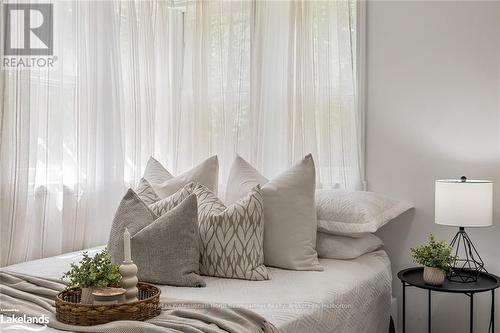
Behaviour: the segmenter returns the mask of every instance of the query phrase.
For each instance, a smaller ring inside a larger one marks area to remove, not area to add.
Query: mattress
[[[211,303],[215,303],[219,306],[238,306],[248,308],[262,315],[284,333],[299,333],[308,332],[327,333],[331,332],[340,333],[387,333],[389,324],[391,295],[391,281],[392,277],[389,259],[385,251],[379,250],[352,260],[319,259],[324,268],[323,272],[303,271],[295,271],[273,268],[269,268],[272,278],[267,281],[250,281],[209,277],[204,277],[207,285],[205,288],[193,288],[162,286],[162,297],[184,300],[193,300]],[[7,270],[46,277],[59,278],[68,268],[70,263],[80,261],[81,251],[4,267]],[[91,255],[102,248],[92,248],[88,250]]]

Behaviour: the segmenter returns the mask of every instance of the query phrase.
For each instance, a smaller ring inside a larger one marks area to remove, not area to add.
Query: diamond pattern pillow
[[[251,280],[266,280],[270,279],[268,270],[264,265],[263,240],[264,236],[263,201],[260,185],[250,190],[248,194],[227,208],[214,193],[202,185],[191,184],[186,187],[196,194],[198,201],[198,217],[200,236],[200,248],[201,252],[200,263],[200,273],[204,275]]]
[[[142,201],[147,204],[150,209],[158,216],[165,214],[179,204],[191,194],[195,183],[191,183],[182,188],[172,195],[162,199],[158,196],[151,185],[146,179],[142,178],[140,181],[136,191],[137,194]]]
[[[161,199],[151,204],[149,204],[149,208],[158,216],[160,216],[166,213],[171,210],[185,200],[192,192],[190,189],[195,184],[190,182],[186,187],[182,188],[178,191],[172,195],[163,199]]]

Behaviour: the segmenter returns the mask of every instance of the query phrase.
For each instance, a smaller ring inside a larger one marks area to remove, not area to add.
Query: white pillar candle
[[[124,261],[127,262],[131,262],[131,255],[130,238],[130,234],[127,228],[125,228],[124,235]]]

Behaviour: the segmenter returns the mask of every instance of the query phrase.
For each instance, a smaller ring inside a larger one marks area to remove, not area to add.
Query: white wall
[[[490,271],[500,275],[500,1],[481,2],[381,1],[370,0],[367,9],[367,173],[369,189],[413,201],[416,208],[385,227],[379,233],[392,260],[394,277],[393,292],[401,302],[401,284],[395,275],[399,270],[413,265],[409,256],[409,248],[426,241],[428,233],[433,232],[438,238],[450,240],[456,229],[434,225],[434,180],[438,178],[466,176],[493,180],[495,184],[494,203],[495,227],[469,230],[469,234],[476,243]],[[468,332],[468,297],[461,295],[435,295],[432,307],[434,332]],[[427,295],[424,291],[412,288],[407,291],[407,332],[426,332],[427,315]],[[475,297],[475,327],[478,332],[487,332],[489,317],[490,293]],[[497,291],[496,322],[500,328],[500,290]]]

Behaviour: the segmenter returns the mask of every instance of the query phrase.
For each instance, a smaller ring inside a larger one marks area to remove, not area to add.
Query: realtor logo
[[[49,56],[53,55],[53,4],[29,3],[13,3],[9,4],[4,4],[4,42],[4,56],[29,56],[34,55]]]

